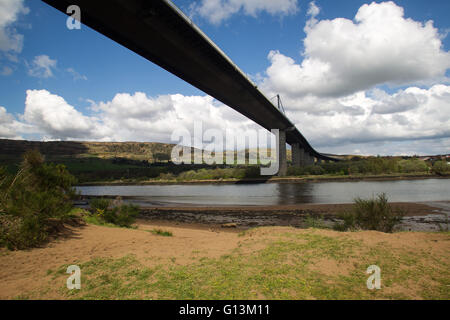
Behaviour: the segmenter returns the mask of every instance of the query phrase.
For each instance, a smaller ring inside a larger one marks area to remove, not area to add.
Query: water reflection
[[[314,183],[280,183],[276,185],[276,197],[278,200],[277,205],[288,205],[302,203],[316,203],[317,199],[315,198],[314,189]]]

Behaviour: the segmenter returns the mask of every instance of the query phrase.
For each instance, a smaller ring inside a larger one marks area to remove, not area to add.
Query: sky
[[[319,152],[343,154],[386,155],[422,155],[450,153],[450,1],[398,0],[394,1],[332,0],[305,1],[301,0],[174,0],[175,4],[199,26],[253,81],[268,98],[280,93],[287,116]],[[84,25],[79,29],[67,29],[67,16],[38,0],[0,0],[0,138],[36,140],[123,141],[173,142],[170,137],[176,128],[185,127],[192,131],[194,121],[202,120],[206,127],[237,133],[260,128],[252,121],[168,72]]]

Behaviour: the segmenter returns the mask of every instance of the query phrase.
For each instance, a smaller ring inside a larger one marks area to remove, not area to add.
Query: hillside
[[[36,141],[0,139],[0,154],[3,159],[7,158],[11,159],[18,158],[27,150],[36,149],[48,158],[70,157],[85,158],[92,157],[105,158],[126,158],[140,160],[146,160],[153,162],[156,154],[165,154],[169,155],[174,145],[170,144],[146,142],[90,142],[68,141],[52,141],[44,142]]]
[[[0,139],[0,159],[18,159],[27,150],[37,149],[41,153],[45,155],[48,159],[70,157],[84,158],[95,157],[104,159],[115,158],[124,158],[136,160],[146,160],[150,162],[154,162],[158,160],[158,156],[163,154],[170,157],[172,149],[176,144],[171,144],[152,142],[94,142],[72,141],[52,141],[44,142],[38,141],[16,140]],[[287,149],[287,157],[291,158],[291,151]],[[238,151],[239,155],[245,151]]]
[[[213,169],[218,166],[210,166],[206,164],[196,164],[175,165],[168,163],[174,144],[170,144],[150,142],[94,142],[72,141],[51,141],[47,142],[0,139],[0,166],[6,166],[9,172],[16,172],[22,156],[26,151],[36,149],[45,156],[47,161],[64,164],[71,173],[75,175],[80,183],[104,181],[125,180],[132,179],[136,181],[157,178],[163,174],[177,175],[183,172],[203,168]],[[236,172],[230,169],[234,177]],[[243,175],[245,169],[239,169]],[[239,150],[239,154],[246,153]],[[218,167],[226,167],[224,164]],[[198,163],[197,155],[195,154],[196,159]]]

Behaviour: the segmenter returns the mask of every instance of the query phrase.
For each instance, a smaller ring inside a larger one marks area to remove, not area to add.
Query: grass
[[[85,209],[79,208],[73,208],[70,213],[71,218],[72,217],[81,217],[87,224],[91,224],[95,225],[108,227],[115,228],[126,228],[137,229],[137,226],[133,225],[126,226],[124,225],[120,225],[105,221],[105,219],[103,219],[96,214],[93,214],[89,211]]]
[[[375,230],[383,232],[393,232],[395,228],[401,221],[405,213],[398,210],[394,211],[388,202],[388,198],[384,192],[376,196],[368,199],[357,198],[353,201],[355,202],[351,210],[340,215],[340,218],[343,219],[343,223],[335,225],[335,229],[343,231],[352,230]]]
[[[173,233],[169,231],[165,231],[161,229],[152,229],[154,230],[149,230],[150,233],[151,231],[151,233],[156,235],[169,237],[173,236]]]
[[[217,258],[199,258],[186,265],[177,265],[175,257],[168,262],[150,267],[146,266],[133,255],[127,255],[119,259],[105,258],[98,258],[79,264],[82,271],[82,289],[69,291],[65,287],[67,265],[47,272],[52,279],[49,283],[60,283],[59,293],[64,297],[74,299],[290,299],[450,299],[450,271],[448,257],[412,247],[398,248],[382,242],[374,245],[368,245],[360,240],[353,240],[343,234],[329,236],[316,229],[302,230],[281,229],[259,228],[242,234],[242,245],[230,253]],[[368,290],[366,286],[367,275],[366,268],[373,263],[381,268],[382,290]],[[449,241],[448,234],[441,234],[443,240]],[[264,235],[257,239],[254,235]]]
[[[91,224],[102,226],[104,226],[114,228],[121,228],[121,227],[112,223],[105,222],[96,215],[86,215],[82,217],[86,223]]]
[[[326,229],[328,228],[324,222],[324,220],[322,216],[315,216],[308,214],[307,215],[305,219],[305,227],[308,228]]]
[[[115,228],[119,228],[120,227],[114,224],[105,222],[96,215],[91,214],[88,210],[80,208],[73,208],[70,213],[71,216],[76,217],[81,217],[86,223],[96,225]]]

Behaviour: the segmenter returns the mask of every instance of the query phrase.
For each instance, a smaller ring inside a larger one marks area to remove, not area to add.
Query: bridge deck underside
[[[69,5],[78,5],[81,9],[81,22],[172,73],[244,115],[268,130],[275,129],[285,130],[292,127],[286,133],[286,140],[288,144],[297,143],[312,156],[328,160],[334,159],[316,152],[289,119],[274,106],[254,85],[231,60],[224,55],[204,34],[170,4],[165,1],[129,0],[111,0],[106,3],[102,1],[82,0],[42,0],[65,13]]]

